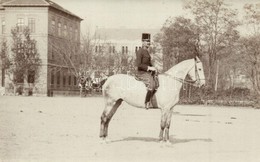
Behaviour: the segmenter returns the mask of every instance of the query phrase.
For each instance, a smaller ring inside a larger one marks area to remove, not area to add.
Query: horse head
[[[196,56],[194,59],[194,64],[195,64],[192,68],[188,73],[188,74],[194,82],[194,85],[200,87],[205,84],[205,78],[204,71],[202,63],[198,57]]]

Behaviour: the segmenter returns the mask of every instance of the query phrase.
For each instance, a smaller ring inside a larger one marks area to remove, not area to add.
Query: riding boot
[[[153,91],[149,90],[148,90],[146,95],[145,102],[145,108],[148,109],[149,109],[149,104],[152,94],[153,96]]]
[[[154,104],[152,103],[153,97],[157,90],[156,89],[152,91],[151,92],[150,99],[148,103],[150,103],[148,105],[150,109],[151,106],[155,106],[151,104]]]
[[[151,99],[155,93],[156,93],[157,89],[153,90],[152,92]]]

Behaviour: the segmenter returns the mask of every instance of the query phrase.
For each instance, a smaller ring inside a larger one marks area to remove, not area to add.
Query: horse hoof
[[[164,143],[168,146],[171,146],[173,144],[169,141],[167,141]]]
[[[101,138],[100,140],[100,144],[106,144],[106,138]]]
[[[101,138],[100,144],[101,143],[102,144],[106,144],[110,142],[111,140],[107,138]]]
[[[106,143],[110,143],[111,141],[111,139],[107,138],[105,139]]]
[[[167,146],[171,146],[173,144],[169,141],[161,140],[158,142],[160,143],[162,147]]]

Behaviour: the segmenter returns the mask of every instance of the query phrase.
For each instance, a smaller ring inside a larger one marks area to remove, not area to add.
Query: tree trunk
[[[256,97],[254,107],[258,109],[260,109],[260,90],[258,90],[254,93],[256,93]]]
[[[211,52],[209,54],[209,67],[208,82],[208,86],[207,84],[208,88],[209,88],[213,91],[215,86],[216,80],[216,61],[215,56],[214,58],[215,53]]]
[[[255,102],[254,106],[255,108],[259,108],[260,110],[260,83],[259,76],[260,78],[259,74],[259,70],[257,66],[258,65],[254,65],[253,69],[252,70],[252,75],[253,79],[252,77],[254,91],[256,96],[255,98]]]
[[[13,93],[15,97],[16,95],[17,88],[15,84],[13,84]]]

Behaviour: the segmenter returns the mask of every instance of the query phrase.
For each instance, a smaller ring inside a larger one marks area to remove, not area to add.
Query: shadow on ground
[[[145,137],[126,137],[128,138],[124,138],[119,140],[114,140],[110,142],[112,143],[116,142],[129,141],[136,141],[151,142],[159,142],[159,138]],[[171,144],[175,144],[184,143],[196,141],[208,142],[212,142],[212,139],[204,138],[206,139],[202,138],[186,139],[178,139],[173,137],[175,136],[171,135],[169,140]]]

